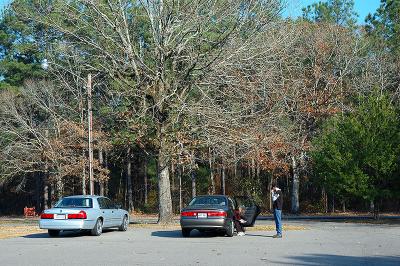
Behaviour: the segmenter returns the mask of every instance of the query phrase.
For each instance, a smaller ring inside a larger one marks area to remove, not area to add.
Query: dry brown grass
[[[0,239],[4,239],[8,238],[19,237],[29,235],[31,234],[42,233],[46,232],[46,230],[41,229],[40,230],[38,226],[23,226],[25,225],[17,226],[4,226],[0,225]]]

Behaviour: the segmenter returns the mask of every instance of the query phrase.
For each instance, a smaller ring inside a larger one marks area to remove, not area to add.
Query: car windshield
[[[214,205],[225,206],[227,205],[226,198],[221,196],[205,196],[201,197],[197,197],[193,198],[191,202],[190,201],[189,206],[198,205]]]
[[[55,208],[92,208],[92,199],[88,198],[62,198],[55,206]]]

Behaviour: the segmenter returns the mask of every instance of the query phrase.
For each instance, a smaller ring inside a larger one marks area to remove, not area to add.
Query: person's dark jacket
[[[276,192],[275,190],[275,194],[279,195],[278,196],[276,200],[274,201],[273,202],[273,208],[275,209],[282,210],[283,200],[282,196],[282,192],[281,190],[277,190]]]
[[[237,210],[235,210],[234,213],[234,219],[238,221],[241,219],[246,220],[246,218]]]

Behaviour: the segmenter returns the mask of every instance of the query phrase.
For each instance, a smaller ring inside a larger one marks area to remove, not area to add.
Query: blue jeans
[[[282,235],[282,224],[281,220],[282,210],[276,209],[274,209],[274,218],[276,226],[276,229],[277,235]]]

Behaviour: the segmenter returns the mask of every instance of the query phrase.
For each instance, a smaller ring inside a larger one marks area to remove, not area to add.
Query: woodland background
[[[270,187],[275,179],[284,192],[284,212],[301,212],[368,211],[400,211],[400,0],[382,0],[379,9],[365,18],[365,24],[358,26],[353,0],[330,0],[304,7],[302,18],[286,18],[282,15],[286,2],[277,0],[15,0],[3,12],[0,23],[0,215],[20,214],[24,206],[36,206],[38,211],[49,207],[63,195],[89,194],[88,113],[88,99],[92,103],[94,160],[93,165],[95,194],[106,195],[133,211],[159,213],[159,222],[168,222],[194,195],[209,194],[250,195],[258,201],[264,211],[271,211]],[[88,74],[92,76],[92,96],[88,95]]]

